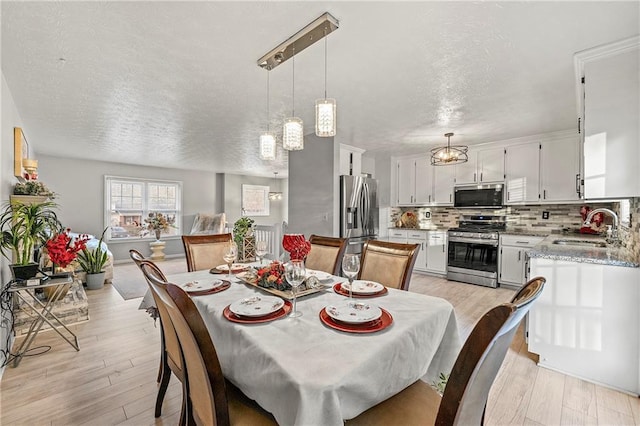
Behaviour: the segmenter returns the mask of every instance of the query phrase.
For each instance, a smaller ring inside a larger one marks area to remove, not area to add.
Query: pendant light
[[[318,137],[331,137],[336,135],[336,108],[337,108],[335,99],[327,98],[327,27],[325,26],[324,34],[325,46],[325,68],[324,72],[325,76],[324,85],[324,98],[316,100],[315,106],[316,116],[316,123],[315,132]]]
[[[274,191],[269,191],[268,196],[269,200],[272,201],[281,200],[284,194],[280,191],[275,191],[276,186],[277,182],[277,176],[278,172],[276,170],[274,173]]]
[[[270,89],[269,78],[270,68],[267,68],[267,132],[261,134],[260,139],[260,158],[264,160],[276,160],[276,138],[274,134],[270,130]]]
[[[293,46],[292,61],[292,116],[286,119],[285,119],[283,127],[283,148],[290,151],[297,150],[301,150],[304,148],[304,144],[303,121],[299,118],[295,116],[295,45]]]
[[[435,148],[431,150],[431,165],[437,166],[448,165],[453,165],[468,162],[468,154],[467,156],[468,146],[451,146],[450,141],[450,137],[454,135],[454,133],[447,133],[443,136],[447,137],[447,145],[442,147]]]

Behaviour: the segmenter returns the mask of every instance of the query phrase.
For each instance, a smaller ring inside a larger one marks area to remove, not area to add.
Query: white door
[[[407,240],[407,243],[412,244],[419,244],[418,251],[416,257],[416,261],[414,265],[414,270],[419,271],[426,271],[427,261],[425,249],[426,244],[425,243],[425,238],[423,235],[422,238],[413,238],[409,237]]]
[[[579,158],[579,138],[576,136],[569,139],[565,139],[550,141],[545,141],[541,143],[540,157],[540,165],[541,201],[574,201],[579,200],[578,188],[579,170],[580,165]]]
[[[520,145],[510,146],[506,147],[506,182],[507,196],[506,200],[507,204],[516,203],[539,202],[539,154],[540,146],[538,142]]]
[[[486,149],[478,151],[478,182],[486,183],[491,182],[503,182],[504,180],[505,166],[504,168],[505,161],[504,148],[496,148]]]
[[[427,271],[445,274],[446,272],[447,258],[447,249],[446,232],[436,232],[430,231],[428,234],[426,252]]]
[[[453,205],[453,192],[455,173],[455,167],[449,166],[433,166],[433,203],[439,205]]]
[[[430,165],[429,158],[425,157],[415,160],[415,193],[414,204],[423,205],[428,204],[432,202],[433,180],[432,176],[434,167]]]
[[[398,196],[398,205],[411,205],[414,203],[415,189],[415,159],[399,159],[397,171],[398,171],[398,188],[397,192]]]
[[[500,259],[501,263],[500,267],[499,282],[517,285],[521,285],[524,284],[524,272],[525,256],[522,249],[517,247],[503,246],[500,253]]]
[[[476,152],[469,151],[468,154],[468,162],[455,165],[455,181],[456,185],[473,184],[477,182],[477,165],[476,161],[477,159]]]

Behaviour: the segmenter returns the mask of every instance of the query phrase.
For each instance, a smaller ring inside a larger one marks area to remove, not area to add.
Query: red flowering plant
[[[274,288],[278,290],[288,290],[292,288],[285,278],[285,269],[283,264],[277,261],[273,261],[271,264],[257,271],[257,284],[262,287],[269,288]]]
[[[45,245],[47,252],[49,258],[54,265],[54,269],[55,271],[55,266],[66,267],[76,259],[78,253],[86,248],[86,244],[89,240],[88,235],[83,234],[74,239],[69,234],[70,229],[68,228],[62,232],[55,235],[49,240],[47,241]]]

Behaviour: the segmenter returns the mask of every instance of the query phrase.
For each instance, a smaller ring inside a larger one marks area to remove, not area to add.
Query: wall
[[[339,203],[338,197],[334,197],[338,183],[336,157],[333,138],[320,138],[312,134],[305,136],[305,148],[300,151],[293,151],[289,153],[289,210],[288,233],[301,233],[307,236],[314,234],[329,236],[338,236],[339,230],[335,228],[334,221],[337,210],[335,203]]]
[[[39,179],[59,195],[55,200],[59,205],[59,217],[64,226],[70,227],[74,232],[90,233],[97,236],[101,234],[104,224],[104,175],[140,178],[182,181],[183,232],[189,233],[197,212],[214,213],[224,211],[218,196],[219,186],[217,182],[221,175],[211,172],[195,171],[141,166],[106,162],[71,159],[49,156],[39,156]],[[129,259],[128,249],[134,248],[150,256],[149,241],[129,241],[112,241],[108,243],[116,261]],[[162,238],[167,242],[165,255],[184,255],[181,238]]]
[[[5,80],[4,74],[2,74],[0,89],[1,107],[0,124],[0,199],[4,202],[9,199],[14,183],[17,181],[13,174],[13,163],[14,155],[13,150],[14,142],[13,131],[14,127],[24,127],[12,95]],[[4,351],[11,347],[13,340],[13,336],[10,337],[8,346],[7,341],[11,330],[6,317],[7,311],[0,307],[0,350]],[[0,263],[0,280],[3,285],[11,279],[11,274],[8,267],[9,261],[3,257]],[[25,138],[29,141],[28,129],[24,129]],[[4,371],[4,367],[0,367],[0,379]],[[0,358],[0,364],[5,360]]]
[[[287,179],[278,179],[259,177],[241,175],[225,174],[224,183],[224,210],[228,224],[232,228],[235,221],[241,217],[241,204],[242,184],[270,186],[270,191],[279,191],[283,192],[283,200],[270,201],[270,216],[249,216],[259,225],[267,225],[280,224],[287,219],[288,191],[288,183]]]

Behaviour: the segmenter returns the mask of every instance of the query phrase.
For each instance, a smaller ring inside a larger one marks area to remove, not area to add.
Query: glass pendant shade
[[[260,158],[263,160],[276,160],[276,139],[273,133],[267,132],[260,135]]]
[[[278,172],[274,172],[274,191],[270,191],[268,194],[268,199],[271,201],[275,201],[280,200],[283,198],[283,194],[281,191],[277,191],[275,190],[277,182],[277,176]]]
[[[452,165],[464,163],[468,161],[468,146],[452,146],[450,143],[450,137],[454,135],[453,133],[444,134],[448,139],[446,146],[435,148],[431,150],[431,165],[437,166],[448,165]]]
[[[316,127],[315,132],[318,137],[330,137],[336,135],[336,99],[326,98],[316,100]]]
[[[295,117],[291,117],[284,120],[283,133],[283,148],[290,151],[297,150],[302,150],[304,146],[303,121],[299,118]]]

